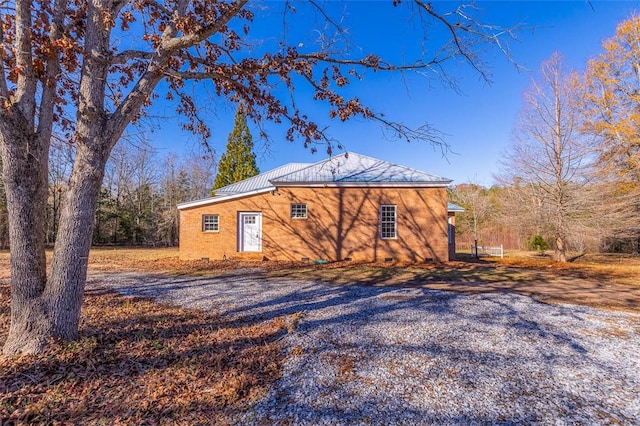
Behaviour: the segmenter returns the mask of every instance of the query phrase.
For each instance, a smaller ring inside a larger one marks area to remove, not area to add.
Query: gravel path
[[[289,352],[282,377],[267,395],[238,420],[238,424],[355,424],[392,425],[432,424],[619,424],[640,425],[640,315],[602,311],[582,306],[542,304],[526,297],[506,294],[474,295],[429,290],[325,285],[318,283],[264,278],[258,270],[244,270],[220,277],[176,277],[131,273],[90,276],[89,286],[108,286],[124,294],[153,297],[185,306],[217,310],[226,315],[264,319],[286,315],[298,325],[285,339]]]

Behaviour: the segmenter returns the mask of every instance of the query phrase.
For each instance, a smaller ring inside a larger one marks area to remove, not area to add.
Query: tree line
[[[106,169],[96,208],[92,245],[103,245],[176,246],[179,241],[179,216],[177,208],[178,203],[214,196],[214,190],[259,174],[252,139],[242,104],[236,112],[233,129],[229,134],[226,147],[217,165],[212,151],[206,154],[194,153],[184,159],[172,153],[162,157],[145,139],[126,138],[112,150]],[[49,192],[46,210],[46,243],[53,246],[59,225],[62,196],[66,188],[75,155],[73,145],[57,140],[50,147],[49,176]],[[5,191],[0,176],[0,249],[8,249],[8,218]]]
[[[502,159],[502,168],[495,176],[497,184],[489,189],[472,183],[455,186],[451,192],[451,199],[467,209],[459,218],[459,231],[463,241],[477,240],[488,245],[502,243],[511,248],[528,248],[546,246],[554,250],[556,261],[566,261],[568,252],[609,251],[640,253],[640,77],[640,17],[632,16],[618,25],[616,35],[603,43],[603,52],[590,60],[582,73],[566,71],[561,54],[556,52],[542,64],[539,72],[524,95],[524,103],[515,125],[511,144]]]
[[[178,244],[179,218],[176,206],[182,202],[208,197],[212,188],[216,169],[212,155],[193,154],[181,159],[177,154],[161,155],[147,143],[137,144],[122,140],[114,149],[107,164],[103,184],[100,190],[95,216],[95,224],[92,240],[93,245],[123,245],[174,246]],[[72,147],[65,144],[57,144],[52,147],[46,213],[46,242],[50,247],[54,244],[60,221],[62,199],[68,180],[73,157]],[[0,184],[0,248],[8,249],[8,219],[4,186]]]

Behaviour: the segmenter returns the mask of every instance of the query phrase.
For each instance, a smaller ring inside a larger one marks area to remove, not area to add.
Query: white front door
[[[262,232],[261,226],[262,222],[262,217],[261,213],[239,213],[239,251],[244,252],[261,252]]]

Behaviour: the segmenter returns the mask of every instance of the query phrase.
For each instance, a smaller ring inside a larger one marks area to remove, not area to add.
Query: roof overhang
[[[271,181],[272,184],[279,187],[309,187],[313,188],[328,187],[366,187],[370,188],[374,187],[381,188],[433,188],[440,187],[445,188],[449,186],[452,181],[430,182],[297,182],[275,181]]]
[[[267,187],[251,191],[226,195],[222,195],[210,198],[203,199],[190,202],[181,203],[177,205],[177,209],[180,210],[203,206],[236,199],[274,191],[277,188],[272,186],[273,187]]]
[[[459,213],[465,212],[465,209],[462,207],[455,204],[449,202],[448,205],[448,212]]]

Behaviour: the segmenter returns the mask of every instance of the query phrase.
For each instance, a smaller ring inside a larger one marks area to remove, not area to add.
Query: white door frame
[[[238,212],[238,252],[262,252],[262,212]],[[246,220],[251,217],[255,217],[255,222],[245,224]],[[251,241],[246,237],[252,237],[255,231],[255,239],[251,238]],[[251,232],[250,236],[247,232]]]

